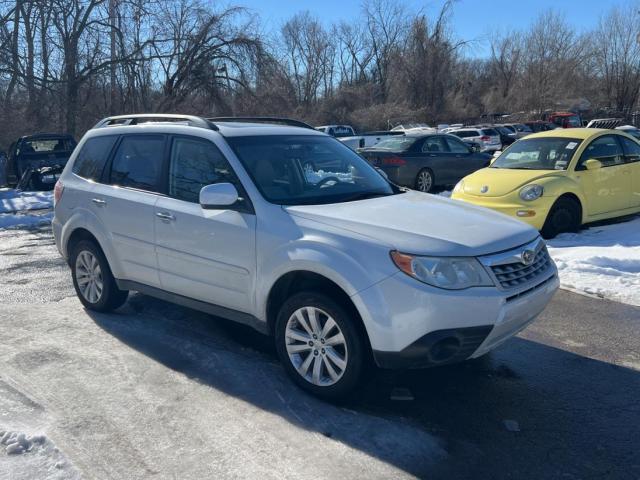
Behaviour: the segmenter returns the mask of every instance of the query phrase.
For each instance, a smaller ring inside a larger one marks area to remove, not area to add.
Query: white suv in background
[[[370,357],[381,367],[423,367],[446,364],[480,356],[523,329],[545,308],[558,286],[557,271],[538,232],[522,222],[483,208],[423,193],[399,190],[354,152],[335,139],[296,121],[279,120],[286,125],[265,124],[263,119],[236,121],[173,115],[138,115],[106,118],[86,134],[74,152],[55,188],[55,216],[52,224],[57,246],[70,265],[75,290],[86,309],[109,311],[123,305],[131,289],[240,322],[274,336],[277,351],[288,373],[301,387],[326,398],[341,397],[356,386]]]
[[[491,153],[503,149],[499,132],[494,129],[489,127],[479,128],[468,128],[466,127],[447,132],[467,141],[471,141],[480,145],[480,151]]]

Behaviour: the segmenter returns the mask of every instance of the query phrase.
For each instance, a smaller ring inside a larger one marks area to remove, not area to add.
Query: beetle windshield
[[[566,170],[568,167],[573,155],[580,144],[582,140],[578,139],[557,137],[558,138],[547,137],[543,138],[525,138],[514,143],[507,149],[492,163],[491,168],[538,170]]]
[[[387,180],[362,158],[352,150],[333,138],[322,136],[283,135],[276,136],[231,137],[226,138],[263,196],[271,203],[288,205],[336,203],[394,194],[394,190]]]

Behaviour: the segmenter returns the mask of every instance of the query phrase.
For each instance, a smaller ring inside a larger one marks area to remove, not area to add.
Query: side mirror
[[[602,168],[602,164],[599,160],[593,159],[588,159],[584,164],[585,168],[588,170],[594,170]]]
[[[230,183],[218,183],[204,186],[199,193],[199,203],[203,209],[223,209],[236,203],[239,199],[238,190]]]
[[[476,144],[472,144],[469,146],[471,154],[472,153],[479,153],[480,151],[480,146]]]

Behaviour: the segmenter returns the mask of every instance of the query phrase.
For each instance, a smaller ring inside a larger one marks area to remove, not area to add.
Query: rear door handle
[[[92,202],[98,206],[101,207],[106,205],[106,201],[102,199],[98,198],[92,198]]]
[[[166,222],[173,221],[175,220],[175,216],[167,212],[157,212],[156,215],[157,217]]]

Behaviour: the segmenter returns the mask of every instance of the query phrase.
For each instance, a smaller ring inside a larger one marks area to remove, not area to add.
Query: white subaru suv
[[[295,382],[315,394],[329,399],[344,395],[356,386],[370,359],[384,368],[417,368],[447,364],[481,356],[527,326],[545,307],[558,287],[557,271],[538,232],[522,222],[480,207],[397,187],[341,142],[298,121],[278,119],[204,119],[200,117],[150,114],[106,118],[89,131],[79,143],[56,186],[53,228],[58,249],[71,267],[74,287],[85,308],[105,312],[120,307],[133,290],[250,325],[274,337],[279,357]]]

